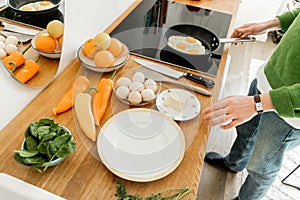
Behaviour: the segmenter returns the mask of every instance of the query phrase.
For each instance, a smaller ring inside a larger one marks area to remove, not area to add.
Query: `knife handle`
[[[186,77],[188,79],[193,81],[204,85],[209,88],[212,88],[215,84],[216,83],[212,80],[207,78],[205,78],[201,76],[196,75],[191,73],[184,73],[184,77]]]

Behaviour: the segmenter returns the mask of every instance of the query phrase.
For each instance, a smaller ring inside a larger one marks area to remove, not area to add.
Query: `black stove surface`
[[[148,1],[143,1],[127,16],[111,34],[111,36],[117,38],[127,45],[131,53],[177,66],[203,72],[204,73],[214,76],[217,74],[219,63],[225,46],[222,44],[215,50],[209,54],[190,57],[187,58],[168,50],[167,43],[164,39],[164,33],[168,27],[180,24],[188,24],[200,26],[206,28],[220,38],[226,38],[232,15],[219,12],[191,6],[165,0],[146,0]]]
[[[27,16],[23,14],[18,13],[11,8],[9,6],[1,11],[0,12],[0,17],[14,21],[19,22],[26,24],[31,25],[42,28],[46,28],[47,25],[50,21],[55,20],[59,20],[63,22],[63,18],[64,18],[63,14],[59,9],[56,11],[52,13],[40,15],[33,15]]]

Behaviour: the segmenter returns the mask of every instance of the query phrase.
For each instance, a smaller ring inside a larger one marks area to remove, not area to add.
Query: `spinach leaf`
[[[66,133],[66,134],[56,137],[52,142],[51,140],[50,144],[49,149],[52,154],[56,154],[57,151],[71,139],[71,135],[70,135]]]
[[[38,136],[38,134],[37,130],[39,126],[39,123],[37,122],[32,122],[29,127],[29,128],[31,135],[37,138]]]
[[[38,148],[37,146],[37,150],[39,153],[47,155],[47,144],[45,143],[39,143]]]
[[[25,139],[25,149],[29,151],[35,151],[37,150],[38,142],[31,136],[27,136]]]
[[[40,141],[41,140],[42,140],[43,137],[49,133],[50,129],[50,127],[48,126],[40,126],[42,127],[38,127],[37,130],[37,135]]]
[[[34,156],[36,157],[29,157],[23,158],[23,162],[26,164],[30,165],[41,166],[46,162],[48,161],[44,158],[39,156]]]
[[[69,142],[62,146],[60,148],[56,153],[55,156],[59,157],[60,158],[65,158],[67,156],[76,149],[76,145],[75,141],[71,140]]]
[[[42,144],[43,143],[47,141],[52,139],[57,136],[57,133],[53,131],[54,132],[48,132],[42,136],[40,140]]]
[[[32,157],[38,154],[39,152],[38,151],[34,151],[20,150],[14,150],[14,152],[19,154],[20,156],[25,157]]]

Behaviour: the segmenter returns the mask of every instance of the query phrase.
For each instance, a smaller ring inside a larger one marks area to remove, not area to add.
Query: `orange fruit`
[[[63,34],[62,36],[58,38],[58,42],[61,50],[62,47],[63,41]]]
[[[107,50],[111,52],[114,56],[115,57],[119,56],[122,52],[123,48],[122,43],[116,38],[111,38],[111,43],[108,49]]]
[[[94,44],[94,40],[95,39],[91,38],[89,39],[84,42],[83,49],[84,54],[88,57],[92,59],[93,59],[98,50],[96,48]]]
[[[97,52],[94,58],[94,62],[96,66],[101,67],[109,67],[114,65],[114,61],[115,59],[113,55],[110,51],[106,50],[102,50],[98,52]]]
[[[47,33],[43,33],[39,35],[38,35],[35,42],[36,48],[41,51],[48,52],[54,52],[56,48],[56,42],[55,38],[54,38]]]

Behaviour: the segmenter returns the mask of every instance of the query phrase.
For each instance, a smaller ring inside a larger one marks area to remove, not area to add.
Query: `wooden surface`
[[[0,132],[0,172],[9,174],[67,199],[116,199],[114,195],[116,188],[116,179],[122,180],[127,189],[129,194],[134,194],[138,193],[142,196],[147,196],[169,188],[178,188],[184,185],[194,190],[184,199],[195,199],[201,174],[204,156],[210,127],[206,121],[203,121],[201,115],[191,121],[178,123],[182,129],[186,138],[187,148],[183,160],[177,169],[166,177],[156,181],[144,183],[140,183],[124,180],[119,178],[110,172],[99,160],[95,152],[95,145],[84,138],[78,129],[74,120],[72,110],[54,117],[52,114],[52,109],[60,98],[67,90],[75,78],[79,74],[83,73],[84,69],[79,61],[76,59],[15,118]],[[42,174],[33,169],[17,164],[13,158],[13,149],[20,149],[25,130],[30,123],[45,117],[50,118],[54,118],[55,122],[61,124],[71,130],[77,145],[76,151],[66,158],[63,162],[56,166],[48,169],[46,173]],[[215,87],[211,89],[212,97],[196,94],[203,108],[217,100],[229,46],[225,46],[225,50],[221,62],[217,77],[213,78],[216,83]],[[131,108],[119,102],[113,94],[111,99],[110,106],[101,123],[102,125],[113,114],[121,110]],[[222,2],[228,2],[228,6],[222,6],[225,10],[234,15],[236,14],[239,1],[228,0]],[[201,2],[213,10],[215,7],[220,8],[216,1],[199,1],[197,5],[201,6]],[[131,60],[132,55],[122,70],[138,66],[135,62]],[[89,72],[89,76],[94,83],[101,77],[97,74]],[[235,2],[234,6],[230,9],[231,2]],[[147,106],[155,109],[155,104]],[[110,77],[110,73],[104,75]],[[191,84],[195,84],[189,81],[185,81]],[[167,87],[173,87],[170,85],[164,85]],[[195,1],[184,1],[190,3]],[[231,26],[229,31],[233,30]]]

